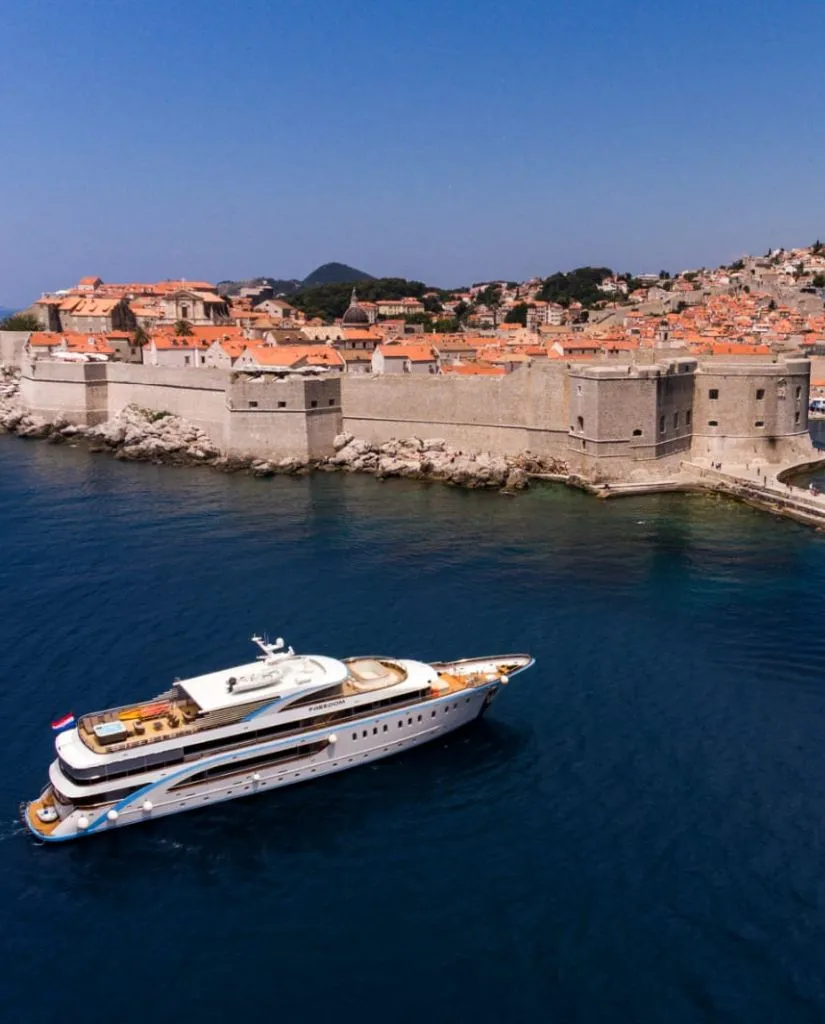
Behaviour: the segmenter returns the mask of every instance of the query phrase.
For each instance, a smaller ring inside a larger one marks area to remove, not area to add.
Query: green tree
[[[0,322],[0,329],[10,331],[25,331],[30,332],[41,331],[43,328],[39,320],[34,315],[28,314],[15,314]]]
[[[528,308],[527,303],[519,303],[509,310],[504,319],[504,323],[517,323],[526,327]]]
[[[484,288],[476,297],[477,304],[484,306],[491,311],[493,322],[493,326],[497,326],[498,312],[501,305],[501,298],[502,294],[500,286],[492,284]]]
[[[817,288],[821,288],[825,287],[825,274],[819,273],[814,276],[811,282],[813,287]]]
[[[181,319],[174,324],[174,331],[176,336],[183,337],[187,337],[193,335],[193,330],[191,325],[187,320]]]
[[[812,250],[812,254],[818,254],[822,249],[822,243],[818,238],[811,248]]]
[[[422,324],[428,326],[431,322],[431,317],[428,313],[424,312],[422,313],[414,313],[405,315],[403,318],[407,324],[416,325]]]
[[[460,328],[460,322],[454,317],[450,318],[437,319],[432,325],[435,332],[441,334],[456,333]]]
[[[471,307],[462,300],[454,307],[453,316],[460,324],[464,322],[471,311]]]
[[[556,303],[566,308],[574,301],[579,301],[586,309],[605,300],[605,294],[600,291],[598,287],[606,278],[614,276],[612,270],[607,267],[581,267],[567,273],[556,273],[545,279],[537,296],[539,300]]]
[[[440,313],[442,310],[442,304],[441,300],[438,296],[428,295],[421,299],[427,312],[432,313]]]
[[[659,275],[660,280],[669,280],[671,276],[669,272],[665,270],[660,270]]]

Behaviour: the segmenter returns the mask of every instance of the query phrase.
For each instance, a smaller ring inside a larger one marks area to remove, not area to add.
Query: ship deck
[[[48,791],[29,803],[24,813],[26,814],[29,827],[36,833],[45,836],[49,836],[57,827],[60,823],[60,818],[56,818],[53,822],[44,822],[37,816],[37,812],[46,807],[54,807],[54,800]]]

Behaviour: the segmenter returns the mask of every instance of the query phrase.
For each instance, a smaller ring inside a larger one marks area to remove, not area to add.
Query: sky
[[[0,306],[18,307],[91,273],[110,281],[305,276],[319,264],[336,259],[378,276],[405,276],[446,288],[497,278],[520,280],[590,263],[636,273],[720,265],[748,252],[809,244],[825,234],[822,42],[825,37],[824,0],[659,0],[233,0],[26,0],[0,0],[0,124],[6,157],[0,161]]]

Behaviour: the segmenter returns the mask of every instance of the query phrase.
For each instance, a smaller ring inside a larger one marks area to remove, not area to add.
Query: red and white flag
[[[52,722],[51,727],[53,731],[60,731],[74,724],[75,718],[72,713],[69,713],[64,716]]]

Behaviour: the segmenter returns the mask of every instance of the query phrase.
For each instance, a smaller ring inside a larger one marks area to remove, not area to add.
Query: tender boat
[[[145,702],[80,716],[75,726],[59,733],[48,784],[39,797],[21,807],[23,822],[38,839],[50,842],[64,841],[300,782],[370,762],[437,738],[481,716],[502,686],[535,662],[529,655],[519,654],[433,663],[371,655],[340,660],[320,655],[298,655],[279,638],[273,645],[255,635],[252,639],[262,652],[254,663],[175,682],[171,689]]]

